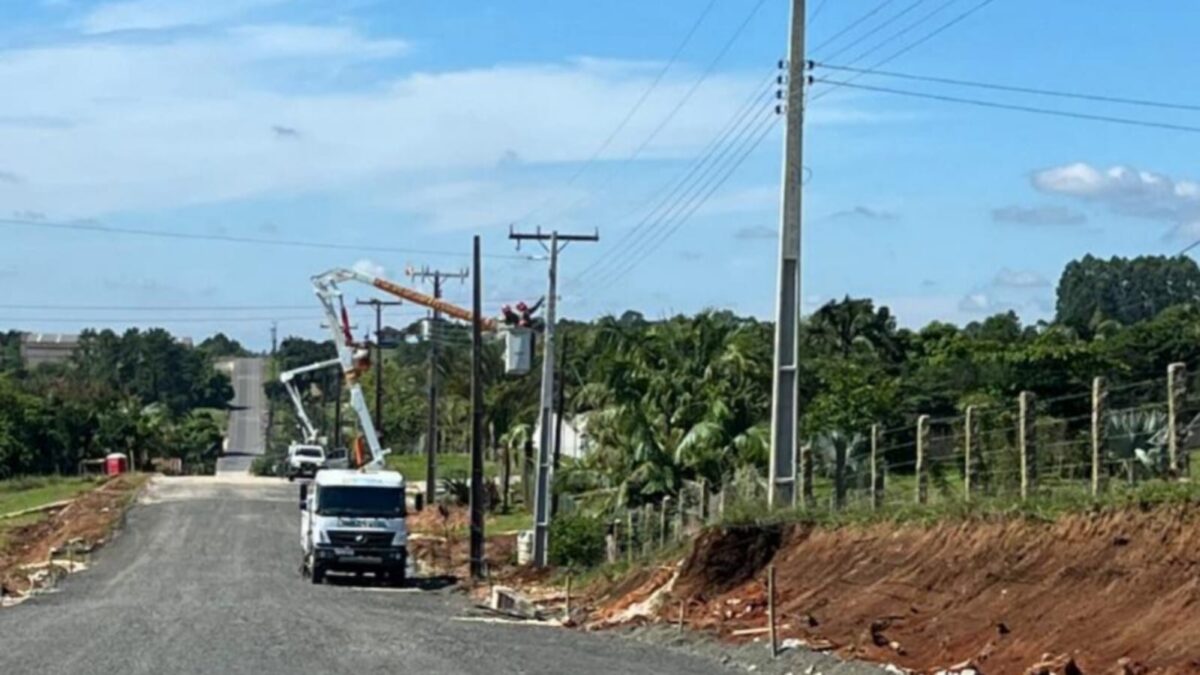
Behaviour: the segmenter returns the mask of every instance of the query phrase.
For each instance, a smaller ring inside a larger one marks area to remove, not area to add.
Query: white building
[[[579,414],[569,418],[564,418],[562,428],[561,457],[579,459],[587,455],[591,450],[592,444],[586,431],[587,423],[587,414]],[[533,444],[535,451],[540,449],[541,429],[540,418],[534,429]],[[557,415],[551,414],[555,424],[557,424]]]

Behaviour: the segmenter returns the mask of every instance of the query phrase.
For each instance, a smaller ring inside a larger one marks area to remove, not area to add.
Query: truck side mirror
[[[308,484],[304,483],[300,484],[299,501],[299,509],[302,511],[306,510],[306,505],[308,493]]]

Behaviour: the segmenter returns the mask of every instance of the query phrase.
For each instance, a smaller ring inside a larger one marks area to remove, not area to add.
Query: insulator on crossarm
[[[776,115],[782,115],[785,110],[785,106],[782,104],[777,104],[774,108]]]
[[[787,78],[782,74],[777,76],[776,81],[777,84],[782,85],[787,81]]]
[[[784,94],[783,90],[779,89],[781,90],[776,90],[776,99],[780,100],[784,99]]]
[[[779,69],[784,70],[787,66],[787,61],[784,59],[780,59],[777,64]]]
[[[806,69],[810,71],[815,69],[816,65],[815,61],[810,59],[806,61]]]

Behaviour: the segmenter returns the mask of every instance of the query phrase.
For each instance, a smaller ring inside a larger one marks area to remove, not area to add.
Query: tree
[[[1083,335],[1091,335],[1106,321],[1111,320],[1126,325],[1150,319],[1163,310],[1174,305],[1193,303],[1200,297],[1200,266],[1187,256],[1141,256],[1134,258],[1113,257],[1107,261],[1088,255],[1082,259],[1068,263],[1063,272],[1057,288],[1056,320]]]
[[[228,357],[245,357],[250,355],[249,351],[244,348],[238,341],[231,338],[222,333],[218,333],[203,340],[196,348],[209,359]]]

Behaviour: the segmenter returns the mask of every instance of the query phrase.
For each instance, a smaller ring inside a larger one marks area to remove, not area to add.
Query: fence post
[[[976,406],[968,405],[965,412],[964,431],[964,498],[968,503],[971,499],[973,466],[973,445],[975,436],[976,412]]]
[[[870,430],[870,483],[871,505],[873,510],[879,510],[882,499],[882,492],[879,477],[878,452],[879,428],[879,424],[872,424]]]
[[[642,517],[638,520],[642,530],[642,550],[644,555],[648,555],[652,549],[653,539],[653,505],[648,503],[643,506]]]
[[[703,529],[709,522],[709,503],[710,499],[706,480],[701,479],[700,484],[700,499],[698,507],[700,518],[700,525]]]
[[[676,527],[673,538],[676,543],[683,538],[686,525],[686,495],[685,491],[681,490],[679,497],[677,509]]]
[[[1102,447],[1104,442],[1104,417],[1107,394],[1104,377],[1095,377],[1092,382],[1091,411],[1091,493],[1094,498],[1099,495],[1100,488]]]
[[[626,553],[627,563],[632,564],[633,559],[634,543],[635,539],[634,534],[634,518],[633,511],[627,510],[626,516],[627,518],[626,543]]]
[[[847,448],[843,445],[838,445],[834,447],[835,453],[834,482],[834,496],[833,505],[835,510],[840,511],[844,509],[846,494],[846,476]]]
[[[660,547],[665,547],[667,543],[669,525],[668,516],[670,497],[664,497],[660,505],[660,530],[659,543]]]
[[[1021,480],[1021,497],[1023,501],[1027,499],[1031,490],[1036,490],[1037,484],[1037,463],[1035,429],[1036,415],[1034,394],[1029,391],[1022,391],[1019,395],[1018,401],[1019,407],[1019,441]]]
[[[927,489],[927,481],[925,467],[925,454],[928,446],[929,426],[929,415],[923,414],[917,418],[916,458],[915,468],[916,478],[916,501],[920,504],[925,504],[928,498]]]
[[[804,509],[812,508],[814,502],[813,489],[813,464],[811,444],[807,443],[800,446],[801,478],[802,484],[801,488],[802,502]]]
[[[1186,457],[1181,457],[1180,441],[1183,429],[1182,410],[1186,388],[1186,363],[1173,363],[1168,366],[1167,374],[1168,394],[1168,431],[1169,473],[1172,478],[1178,479],[1185,475],[1186,465]]]

